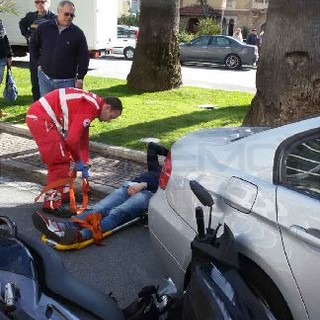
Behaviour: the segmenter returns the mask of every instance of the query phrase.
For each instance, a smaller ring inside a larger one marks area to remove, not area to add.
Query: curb
[[[18,176],[26,181],[37,183],[42,185],[46,185],[47,174],[47,170],[38,167],[31,164],[23,163],[19,161],[6,159],[1,159],[1,171],[3,170],[8,173],[9,176]],[[106,156],[112,156],[123,159],[133,161],[139,164],[146,164],[146,153],[141,151],[137,151],[120,147],[110,146],[100,143],[94,142],[90,142],[90,151],[99,153]],[[0,131],[10,134],[32,139],[32,136],[28,129],[25,125],[8,123],[6,122],[0,121]],[[101,199],[116,189],[115,187],[90,181],[90,197],[97,199]],[[81,179],[77,179],[75,182],[75,186],[77,193],[81,194],[82,186]]]
[[[142,164],[146,164],[146,153],[142,151],[139,151],[121,147],[107,145],[102,143],[94,142],[90,142],[89,147],[91,151],[100,153],[102,155],[107,155],[116,157],[137,162]],[[28,129],[25,125],[17,124],[13,124],[2,121],[0,121],[0,130],[12,134],[32,138],[32,136]]]
[[[16,177],[17,176],[25,181],[36,183],[45,186],[46,184],[47,174],[47,170],[38,168],[29,164],[25,164],[18,161],[12,160],[1,160],[1,170],[5,170],[8,176]],[[90,181],[90,198],[94,198],[101,199],[116,189],[115,187],[95,183],[92,181]],[[77,193],[81,194],[82,187],[82,183],[80,179],[75,181],[75,188]]]

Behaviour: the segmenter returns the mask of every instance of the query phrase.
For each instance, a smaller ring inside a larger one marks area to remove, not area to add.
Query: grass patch
[[[169,147],[178,139],[187,133],[202,128],[240,126],[254,95],[248,93],[188,87],[163,92],[147,93],[138,92],[127,87],[126,82],[122,80],[87,76],[85,80],[85,88],[103,96],[110,95],[116,95],[122,100],[124,107],[123,115],[119,118],[108,123],[100,123],[97,119],[92,123],[91,132],[91,140],[108,144],[130,148],[144,150],[146,145],[138,140],[147,137],[157,137],[163,145]],[[26,111],[32,102],[31,88],[28,69],[13,67],[13,72],[19,91],[19,96],[16,102],[10,105],[6,104],[1,96],[0,101],[1,109],[4,113],[2,120],[14,123],[24,123]],[[215,106],[216,110],[209,110],[198,108],[203,104],[211,104]],[[3,91],[4,84],[2,84],[0,90]]]

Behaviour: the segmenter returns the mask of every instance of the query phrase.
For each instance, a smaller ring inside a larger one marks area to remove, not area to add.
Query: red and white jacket
[[[31,118],[35,117],[39,120],[44,119],[43,124],[50,129],[54,127],[60,132],[64,139],[66,146],[70,153],[74,161],[82,160],[85,164],[89,162],[89,126],[91,122],[101,114],[101,109],[104,103],[104,98],[102,98],[93,93],[74,88],[64,88],[62,89],[57,89],[47,94],[34,103],[32,105],[28,111],[27,117]],[[45,142],[46,137],[43,138]]]

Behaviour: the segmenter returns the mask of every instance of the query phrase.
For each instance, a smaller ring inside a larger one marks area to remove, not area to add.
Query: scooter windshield
[[[7,237],[0,237],[0,270],[8,271],[13,273],[20,274],[32,279],[35,279],[35,273],[33,259],[29,251],[20,241],[15,238]]]

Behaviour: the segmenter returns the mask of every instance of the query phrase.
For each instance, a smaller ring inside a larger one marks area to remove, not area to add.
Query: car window
[[[285,163],[285,184],[289,187],[297,191],[320,199],[320,136],[300,142],[291,146],[288,151]]]
[[[135,39],[136,37],[136,35],[137,31],[133,29],[127,29],[122,27],[118,27],[117,30],[117,37],[120,38],[126,38]]]
[[[203,36],[198,38],[197,38],[190,42],[193,45],[200,45],[198,46],[204,45],[208,45],[210,42],[212,37],[210,36]]]
[[[216,40],[216,45],[223,46],[229,46],[230,44],[230,40],[226,38],[222,37],[217,37]]]

